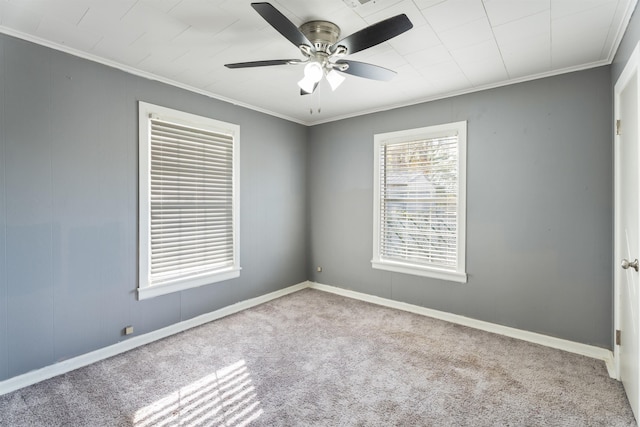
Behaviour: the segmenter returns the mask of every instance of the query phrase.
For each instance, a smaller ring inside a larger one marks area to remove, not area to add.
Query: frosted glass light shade
[[[308,93],[312,93],[316,82],[309,79],[306,76],[298,82],[298,86],[305,92]]]
[[[305,66],[304,71],[304,75],[303,79],[298,82],[298,86],[306,93],[312,93],[316,84],[321,80],[324,73],[322,66],[317,62],[310,62]]]
[[[331,87],[331,88],[334,92],[342,83],[345,79],[345,77],[336,71],[335,70],[331,70],[326,76],[326,78]]]
[[[304,71],[304,77],[315,83],[320,81],[323,75],[323,69],[321,65],[317,62],[310,62],[305,66]]]

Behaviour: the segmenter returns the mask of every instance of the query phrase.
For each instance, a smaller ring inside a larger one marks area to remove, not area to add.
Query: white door
[[[640,184],[638,170],[639,163],[638,134],[638,91],[640,87],[638,81],[638,49],[637,47],[615,87],[615,112],[616,124],[615,157],[615,258],[614,270],[616,293],[616,327],[620,332],[620,344],[616,346],[616,354],[619,370],[619,377],[623,384],[635,417],[639,420],[640,401],[639,350],[640,333],[639,329],[640,301],[638,264],[640,235],[639,198]]]

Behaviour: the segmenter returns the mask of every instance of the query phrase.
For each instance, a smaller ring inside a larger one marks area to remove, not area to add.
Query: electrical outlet
[[[126,326],[124,329],[124,335],[129,335],[133,334],[134,331],[133,326],[129,325],[131,326]]]
[[[322,272],[322,267],[318,266],[317,268],[317,272]]]

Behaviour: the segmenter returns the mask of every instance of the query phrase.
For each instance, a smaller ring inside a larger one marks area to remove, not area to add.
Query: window
[[[138,298],[143,299],[229,279],[239,276],[238,183],[239,171],[239,126],[146,103],[139,102],[139,279]]]
[[[375,268],[466,283],[465,260],[465,219],[466,121],[449,124],[375,135],[374,176],[374,250],[372,264]]]

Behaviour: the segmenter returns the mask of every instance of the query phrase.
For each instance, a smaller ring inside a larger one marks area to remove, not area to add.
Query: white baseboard
[[[538,344],[604,361],[611,377],[615,378],[613,353],[606,349],[495,324],[436,310],[327,285],[307,281],[261,296],[240,302],[200,316],[171,325],[167,327],[122,341],[104,348],[13,377],[0,382],[0,395],[8,393],[91,364],[181,332],[250,308],[303,289],[309,288],[332,293],[355,299],[430,317]]]
[[[126,340],[67,360],[16,376],[0,382],[0,395],[8,393],[39,382],[71,371],[125,352],[146,344],[227,316],[247,309],[311,286],[309,282],[303,282],[262,296],[239,302],[212,312],[168,326],[164,328],[141,335],[132,337]]]
[[[469,327],[514,338],[573,353],[604,361],[606,365],[608,373],[611,378],[617,379],[614,366],[613,352],[607,349],[566,340],[545,335],[478,320],[458,315],[379,297],[337,287],[310,282],[308,287],[315,289],[336,294],[355,299],[430,317]]]

